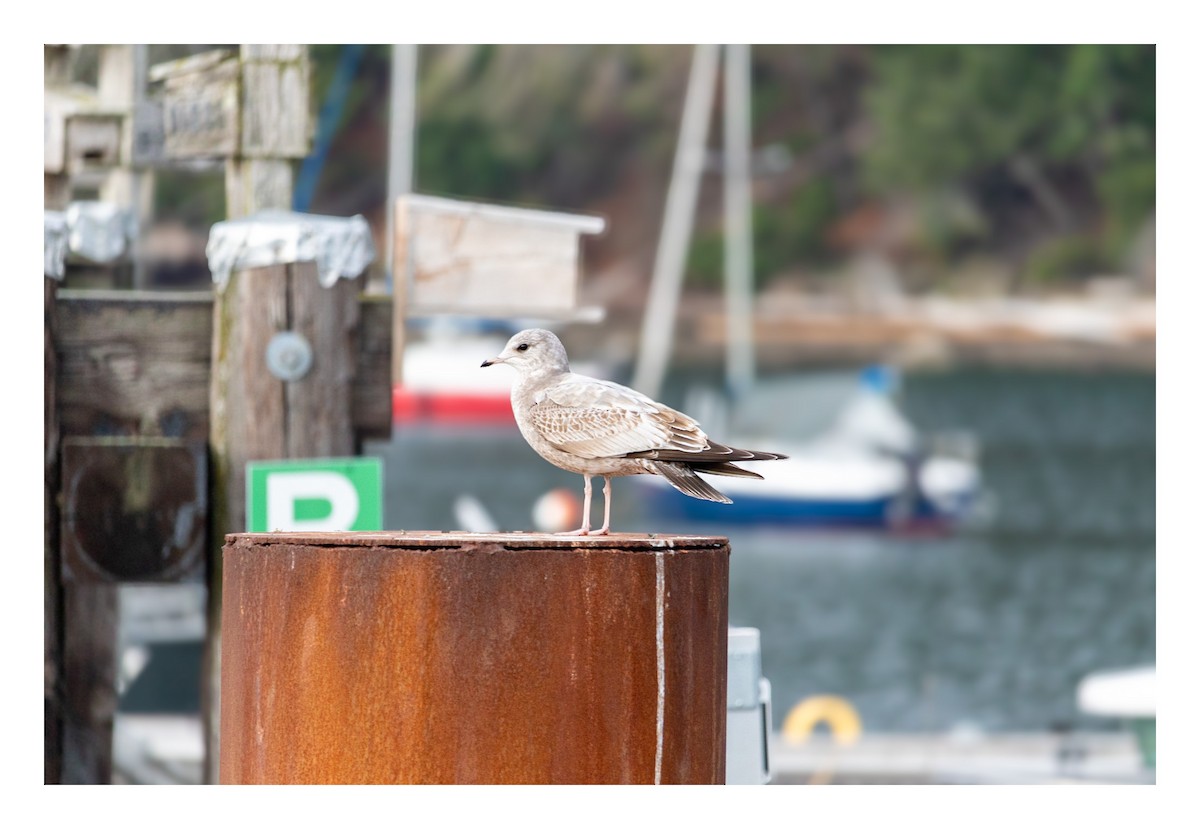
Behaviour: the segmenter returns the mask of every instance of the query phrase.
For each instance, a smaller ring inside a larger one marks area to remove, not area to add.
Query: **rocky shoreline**
[[[1156,310],[1154,297],[1099,298],[1067,297],[1035,300],[1022,298],[968,299],[935,298],[905,300],[890,307],[867,310],[816,302],[759,301],[755,311],[756,358],[760,367],[770,370],[824,366],[854,366],[880,360],[911,370],[972,366],[1093,371],[1116,370],[1154,373],[1156,366]],[[724,359],[726,323],[722,299],[713,296],[685,298],[680,307],[672,364],[689,367],[718,363]],[[573,326],[566,336],[594,354],[598,347],[610,353],[635,353],[641,321],[636,312],[610,312],[603,324]]]

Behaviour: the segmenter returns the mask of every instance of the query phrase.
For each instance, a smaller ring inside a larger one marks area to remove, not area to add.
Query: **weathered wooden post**
[[[116,686],[118,599],[117,584],[154,582],[175,583],[202,577],[207,533],[207,459],[204,443],[178,438],[140,436],[63,436],[61,454],[62,527],[60,543],[61,573],[66,597],[64,661],[68,712],[64,760],[64,783],[103,783],[112,781],[112,738],[118,695]]]
[[[728,546],[726,538],[629,534],[584,538],[542,535],[384,532],[380,533],[263,533],[230,535],[225,546],[222,689],[221,783],[407,783],[720,784],[725,782]]]
[[[136,223],[151,209],[153,173],[139,169],[143,160],[135,155],[135,114],[140,102],[138,92],[144,84],[144,73],[139,75],[139,57],[144,58],[146,46],[102,45],[99,50],[98,87],[70,82],[70,51],[65,47],[45,46],[46,82],[44,97],[44,129],[45,203],[47,209],[65,210],[77,192],[92,209],[89,219],[94,227],[97,207],[107,206],[122,225],[117,254],[94,256],[95,250],[80,250],[93,261],[108,262],[125,254],[127,234],[135,274],[141,273],[137,257],[139,234],[134,226],[128,234],[125,226]],[[144,278],[135,276],[135,286],[140,287]]]
[[[242,45],[240,49],[241,85],[240,132],[238,150],[226,167],[227,213],[231,218],[250,215],[264,209],[287,209],[291,208],[294,179],[294,162],[309,153],[313,126],[309,105],[309,69],[306,45]]]
[[[126,207],[132,220],[129,258],[132,264],[132,287],[143,290],[147,284],[146,269],[141,254],[141,238],[154,205],[155,174],[143,152],[144,133],[139,127],[145,114],[145,90],[147,78],[147,45],[108,44],[101,47],[98,81],[98,96],[106,109],[120,115],[121,121],[118,156],[120,165],[109,170],[100,189],[100,199]]]
[[[236,530],[246,526],[244,465],[247,460],[347,456],[356,452],[352,390],[358,365],[359,277],[373,255],[368,224],[361,216],[345,219],[279,212],[216,224],[209,237],[209,262],[217,283],[214,311],[210,412],[214,459],[223,492],[221,525]]]
[[[290,209],[295,162],[309,153],[313,121],[309,109],[309,70],[306,45],[242,45],[236,54],[231,50],[216,50],[149,67],[148,79],[163,86],[161,97],[162,157],[168,160],[197,159],[225,159],[227,214],[232,219],[267,209]]]
[[[115,680],[118,615],[116,586],[109,580],[72,577],[63,553],[69,541],[73,503],[61,483],[73,473],[60,448],[65,444],[59,419],[60,391],[59,328],[56,281],[65,274],[65,260],[73,230],[67,214],[46,210],[45,215],[46,314],[45,319],[46,377],[45,493],[46,661],[46,782],[85,783],[109,783],[112,769],[112,735],[117,699]],[[88,242],[104,245],[102,230]]]
[[[63,697],[62,690],[62,596],[58,550],[58,512],[59,471],[58,460],[59,428],[57,410],[56,300],[57,280],[61,278],[66,244],[65,220],[58,214],[47,211],[45,216],[44,321],[44,458],[45,466],[44,489],[44,681],[45,701],[44,716],[45,750],[44,784],[61,782],[62,762]]]
[[[112,736],[116,710],[117,584],[121,582],[176,581],[201,574],[207,525],[206,454],[202,443],[163,436],[164,426],[184,424],[154,363],[169,364],[170,378],[186,377],[173,346],[181,340],[180,329],[169,330],[173,315],[151,314],[151,319],[169,321],[157,332],[168,345],[150,356],[138,347],[138,337],[154,337],[132,294],[123,303],[108,292],[85,292],[87,311],[64,310],[55,280],[63,275],[71,228],[66,213],[45,211],[46,315],[46,569],[46,782],[109,783],[112,775]]]
[[[227,238],[213,309],[212,372],[210,383],[210,443],[213,466],[213,538],[203,714],[207,752],[206,779],[215,779],[218,738],[220,647],[220,538],[227,531],[244,527],[244,463],[247,459],[310,456],[330,452],[349,454],[353,447],[348,401],[355,355],[351,348],[357,308],[355,284],[344,283],[322,296],[311,265],[299,265],[293,237],[292,257],[276,256],[258,261],[242,260]],[[150,68],[150,80],[163,82],[163,153],[168,158],[225,158],[227,215],[234,219],[253,216],[265,210],[288,210],[291,206],[294,162],[308,153],[312,130],[306,45],[242,45],[237,54],[220,49]],[[277,334],[295,327],[313,344],[314,370],[303,382],[268,373],[264,360],[268,342]],[[323,426],[310,422],[315,414]]]
[[[45,354],[45,444],[46,782],[105,783],[112,778],[112,736],[117,703],[116,672],[118,616],[117,583],[133,581],[172,581],[199,574],[207,522],[206,456],[202,444],[164,436],[154,401],[142,398],[143,410],[126,411],[126,424],[108,417],[97,423],[81,411],[120,408],[123,401],[103,375],[111,367],[131,385],[138,385],[142,355],[120,325],[129,325],[128,308],[117,312],[91,331],[70,314],[62,314],[56,280],[62,277],[71,237],[91,234],[87,247],[105,248],[104,228],[90,227],[86,234],[71,224],[70,213],[46,210],[45,215]],[[71,347],[98,334],[101,342],[85,354]],[[90,378],[82,380],[80,366],[88,366]],[[178,330],[163,335],[178,341]],[[108,436],[95,436],[97,426]]]
[[[63,210],[70,200],[70,181],[66,161],[66,123],[68,115],[79,106],[81,96],[78,90],[71,89],[70,80],[71,55],[69,46],[58,44],[44,44],[44,205],[45,209]]]

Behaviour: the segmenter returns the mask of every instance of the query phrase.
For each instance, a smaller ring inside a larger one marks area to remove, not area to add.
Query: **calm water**
[[[960,727],[1002,731],[1111,727],[1076,711],[1075,686],[1088,671],[1150,663],[1155,660],[1155,378],[1143,375],[958,372],[906,377],[903,398],[906,413],[924,430],[970,429],[981,442],[983,476],[994,503],[989,523],[942,539],[897,538],[873,535],[741,530],[713,525],[662,526],[640,512],[631,487],[614,482],[614,523],[618,529],[721,533],[732,539],[730,622],[762,630],[764,674],[772,681],[775,726],[796,702],[812,694],[838,694],[855,704],[868,731],[941,731]],[[551,467],[533,453],[514,430],[398,429],[391,443],[367,445],[365,452],[385,458],[388,528],[451,529],[457,526],[452,502],[462,492],[478,498],[502,530],[530,529],[532,503],[552,487],[581,488],[581,478]],[[666,401],[680,405],[679,391],[667,390]]]

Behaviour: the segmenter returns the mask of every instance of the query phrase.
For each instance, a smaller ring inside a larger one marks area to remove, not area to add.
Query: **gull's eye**
[[[517,346],[516,350],[520,352],[527,351],[530,347],[528,343],[522,343]]]

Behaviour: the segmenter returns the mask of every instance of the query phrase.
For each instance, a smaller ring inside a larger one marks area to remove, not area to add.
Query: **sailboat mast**
[[[388,168],[386,254],[385,264],[388,270],[392,269],[395,241],[395,213],[397,198],[413,191],[416,120],[416,86],[418,47],[414,44],[394,44],[392,48],[389,137],[388,144]],[[393,279],[405,278],[403,274],[394,275]]]
[[[665,212],[648,299],[643,319],[639,350],[632,385],[652,397],[659,395],[670,354],[674,333],[677,310],[701,176],[719,57],[719,45],[702,44],[695,47]]]
[[[741,397],[754,383],[755,359],[752,324],[753,304],[753,271],[751,173],[751,69],[749,45],[731,45],[725,46],[724,87],[724,212],[725,223],[724,246],[726,314],[726,385],[734,399]]]

